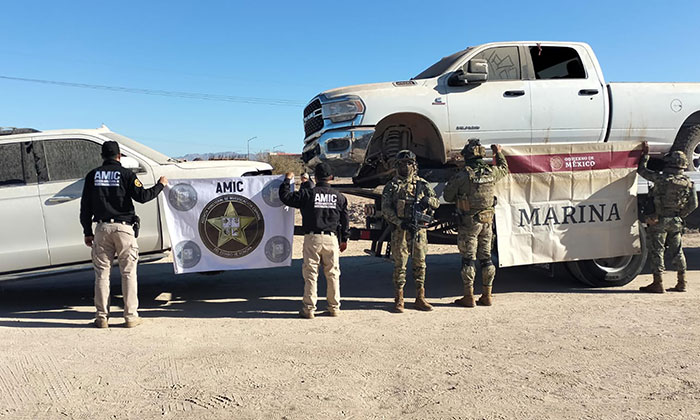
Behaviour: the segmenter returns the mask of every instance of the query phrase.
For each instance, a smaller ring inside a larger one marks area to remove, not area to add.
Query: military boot
[[[418,287],[416,293],[417,293],[416,297],[415,304],[416,309],[424,311],[431,311],[433,310],[433,306],[428,303],[425,299],[425,291],[424,287]]]
[[[664,290],[662,282],[662,273],[653,273],[653,282],[646,286],[640,287],[640,291],[647,293],[664,293]]]
[[[404,293],[403,288],[398,288],[394,290],[396,291],[395,292],[394,311],[398,313],[403,313],[404,311]]]
[[[676,292],[686,292],[686,285],[685,272],[678,271],[677,276],[677,283],[675,287],[667,289],[667,291]]]
[[[471,308],[475,307],[475,301],[473,291],[473,286],[464,286],[464,296],[461,298],[454,301],[454,303],[460,306]]]
[[[492,297],[491,293],[492,289],[492,286],[482,286],[482,294],[479,299],[478,298],[477,304],[481,306],[491,306],[492,304]]]

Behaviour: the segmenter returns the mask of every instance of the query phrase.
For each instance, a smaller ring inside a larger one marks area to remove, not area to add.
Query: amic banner
[[[165,214],[172,246],[174,270],[176,274],[206,271],[265,268],[291,265],[292,245],[294,226],[294,212],[280,201],[278,190],[284,176],[254,176],[249,177],[218,179],[185,179],[171,180],[165,190],[166,201]]]
[[[585,144],[550,144],[503,148],[509,167],[509,175],[496,184],[496,222],[498,242],[499,266],[503,267],[532,264],[614,257],[641,253],[637,209],[637,177],[636,170],[641,154],[641,142],[613,142]]]

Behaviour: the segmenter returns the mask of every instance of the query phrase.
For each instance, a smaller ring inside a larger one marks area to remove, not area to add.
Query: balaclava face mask
[[[399,176],[403,178],[407,178],[412,177],[415,173],[415,166],[412,162],[408,161],[401,161],[403,162],[399,162],[397,170]]]

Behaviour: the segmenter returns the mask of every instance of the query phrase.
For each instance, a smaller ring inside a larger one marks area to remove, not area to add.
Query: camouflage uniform
[[[495,272],[495,268],[491,259],[492,229],[494,213],[494,184],[508,173],[508,166],[504,156],[500,151],[495,154],[495,166],[489,165],[481,159],[485,154],[485,149],[479,144],[478,140],[470,140],[469,144],[463,149],[462,153],[465,157],[465,169],[452,177],[446,185],[443,195],[445,201],[456,203],[457,211],[459,217],[458,236],[458,247],[462,257],[461,277],[464,283],[464,297],[454,302],[460,305],[468,307],[475,307],[473,291],[473,284],[476,273],[475,262],[476,258],[480,261],[482,272],[483,291],[479,303],[487,306],[491,306],[491,290]]]
[[[416,308],[423,310],[432,310],[432,306],[425,301],[425,291],[424,287],[426,268],[427,236],[425,228],[421,228],[414,232],[410,225],[413,217],[414,203],[418,202],[424,212],[430,209],[435,209],[439,206],[439,202],[434,191],[426,181],[417,175],[417,167],[415,161],[415,155],[409,151],[402,151],[397,154],[397,166],[404,164],[408,166],[408,173],[398,173],[384,188],[382,195],[382,215],[393,227],[391,238],[391,252],[394,263],[393,280],[395,291],[395,310],[403,313],[403,291],[406,281],[406,266],[409,256],[412,255],[413,276],[416,286]],[[416,188],[418,192],[416,197]]]
[[[683,220],[698,206],[698,202],[693,183],[683,172],[687,162],[684,152],[674,151],[665,157],[666,164],[662,173],[647,169],[648,155],[644,154],[640,160],[638,168],[638,174],[655,184],[649,191],[649,195],[653,201],[654,213],[646,216],[650,260],[654,281],[649,285],[639,289],[644,292],[657,293],[663,293],[662,274],[665,270],[664,263],[664,252],[667,245],[674,266],[677,270],[678,284],[668,291],[686,291],[685,275],[686,262],[682,249],[682,233],[684,225]]]

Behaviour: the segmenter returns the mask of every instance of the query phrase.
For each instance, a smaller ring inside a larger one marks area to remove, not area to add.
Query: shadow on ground
[[[140,312],[143,317],[246,318],[284,318],[297,317],[303,288],[300,260],[294,260],[291,267],[260,270],[231,271],[213,275],[196,274],[174,275],[171,263],[150,263],[139,266],[139,288]],[[0,327],[55,327],[82,328],[89,324],[89,314],[93,309],[93,276],[91,271],[0,284]],[[393,298],[392,265],[390,261],[367,256],[354,256],[341,259],[341,290],[343,310],[388,309],[388,302]],[[569,274],[562,265],[556,265],[553,272],[540,267],[513,267],[498,270],[494,288],[495,293],[636,293],[635,290],[616,288],[596,289],[584,287]],[[462,287],[459,273],[460,255],[456,254],[428,255],[427,296],[434,299],[461,295]],[[119,317],[122,305],[118,268],[112,270],[112,314]],[[700,270],[700,248],[685,249],[689,270]],[[416,296],[410,274],[405,293],[408,299]],[[325,280],[319,281],[319,296],[325,296]],[[320,311],[326,308],[322,298],[318,306]],[[477,277],[476,293],[480,292],[480,278]],[[650,273],[647,265],[643,273]]]

